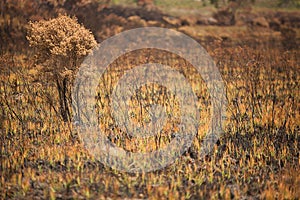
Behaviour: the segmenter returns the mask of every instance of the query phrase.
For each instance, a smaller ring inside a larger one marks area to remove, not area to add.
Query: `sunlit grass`
[[[99,199],[110,198],[114,199],[135,198],[165,199],[188,198],[242,199],[251,196],[259,198],[270,198],[274,197],[290,199],[299,198],[299,181],[298,176],[300,160],[299,149],[299,106],[300,102],[299,85],[299,62],[296,49],[287,51],[277,48],[270,48],[264,51],[258,45],[257,49],[246,46],[223,47],[216,45],[208,49],[217,64],[224,79],[228,104],[228,113],[224,133],[210,156],[202,159],[197,155],[208,126],[210,99],[202,79],[188,63],[174,55],[164,52],[170,60],[162,59],[163,64],[167,64],[184,74],[198,98],[198,107],[201,112],[198,133],[189,152],[177,159],[175,163],[161,170],[144,174],[121,173],[102,164],[86,151],[73,129],[72,124],[63,122],[58,111],[57,93],[54,84],[34,70],[30,55],[1,54],[1,65],[5,64],[1,69],[0,95],[1,111],[1,161],[0,198],[64,198]],[[164,105],[171,118],[164,129],[166,137],[154,137],[144,141],[124,137],[125,132],[112,127],[114,120],[109,113],[109,100],[111,89],[121,76],[122,72],[137,65],[157,59],[157,53],[153,52],[154,56],[145,61],[150,51],[143,51],[136,54],[126,55],[116,60],[106,74],[104,79],[99,78],[99,95],[96,104],[103,115],[99,116],[100,125],[106,134],[117,136],[112,141],[129,151],[152,151],[167,145],[171,139],[170,134],[176,127],[176,116],[181,115],[176,105],[176,98],[158,85],[151,85],[140,88],[142,99],[135,96],[132,100],[135,121],[141,123],[148,118],[146,107],[139,107],[139,100],[149,104],[154,102]],[[163,97],[155,93],[155,91],[162,91]]]

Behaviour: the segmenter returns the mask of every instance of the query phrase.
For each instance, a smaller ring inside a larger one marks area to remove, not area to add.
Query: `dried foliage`
[[[295,199],[299,198],[299,180],[298,175],[300,163],[299,107],[300,103],[299,84],[299,59],[297,50],[286,51],[275,46],[268,47],[268,51],[261,51],[262,47],[236,46],[229,47],[211,46],[210,53],[218,65],[226,84],[226,96],[229,102],[225,133],[215,146],[211,156],[203,160],[197,156],[206,129],[205,120],[209,119],[209,96],[201,78],[195,75],[189,64],[175,56],[169,55],[163,62],[181,71],[191,84],[198,98],[201,111],[199,134],[194,140],[193,148],[172,165],[160,171],[137,175],[119,172],[104,166],[88,154],[80,142],[72,140],[72,130],[59,118],[58,104],[54,99],[60,95],[52,86],[42,87],[40,83],[31,81],[31,69],[27,67],[30,63],[21,56],[2,56],[1,61],[10,69],[9,73],[1,74],[0,91],[1,108],[0,113],[1,131],[0,198],[47,198],[103,199],[110,198],[116,199],[135,198],[171,199],[206,199],[212,197],[218,199],[237,199],[264,198]],[[124,71],[142,63],[157,60],[163,53],[149,54],[148,50],[134,54],[122,56],[114,62],[100,80],[96,106],[99,111],[99,122],[107,137],[118,146],[130,151],[150,151],[164,147],[172,139],[168,133],[176,129],[176,100],[162,88],[152,85],[142,87],[132,99],[133,120],[146,122],[148,117],[147,107],[140,106],[139,102],[147,104],[155,102],[165,106],[171,117],[162,133],[146,140],[139,140],[135,138],[128,138],[115,124],[110,114],[109,100],[112,89]],[[17,66],[23,66],[18,70],[13,71]]]
[[[61,116],[64,112],[66,87],[62,80],[70,80],[63,71],[73,73],[80,61],[84,56],[81,50],[85,45],[73,46],[68,43],[65,37],[73,37],[68,33],[53,35],[54,40],[63,36],[59,42],[50,42],[35,51],[44,51],[43,57],[35,56],[39,64],[33,64],[34,59],[27,45],[22,45],[18,42],[11,43],[12,47],[20,46],[23,51],[1,51],[0,56],[0,199],[300,199],[300,181],[299,177],[300,163],[300,77],[299,42],[299,27],[293,23],[293,30],[280,28],[279,37],[272,37],[268,34],[269,28],[258,29],[259,34],[250,30],[240,31],[217,40],[212,32],[227,32],[231,27],[200,27],[210,31],[211,37],[202,42],[216,63],[225,82],[228,110],[224,133],[215,146],[212,154],[204,159],[200,159],[198,154],[210,117],[210,99],[206,86],[200,76],[195,74],[192,65],[170,53],[148,49],[125,54],[114,61],[99,80],[99,87],[95,94],[96,98],[95,105],[100,127],[109,139],[119,147],[132,152],[146,152],[156,150],[168,145],[176,128],[179,113],[175,95],[168,92],[167,88],[152,84],[141,87],[131,99],[129,110],[132,114],[132,120],[138,123],[148,123],[150,116],[147,104],[156,103],[164,106],[168,115],[168,120],[162,132],[152,137],[141,139],[127,137],[126,132],[119,129],[110,113],[110,102],[112,90],[125,71],[142,64],[159,60],[164,64],[176,69],[186,77],[198,98],[198,105],[200,112],[200,125],[191,149],[182,156],[173,164],[161,170],[144,174],[135,174],[123,173],[102,165],[100,161],[90,155],[79,140],[74,140],[73,136],[74,130],[71,123],[65,123]],[[44,84],[44,80],[32,78],[34,75],[41,76],[42,66],[57,74],[57,78]],[[13,34],[15,30],[8,27],[7,32]],[[200,34],[194,25],[191,29]],[[18,24],[17,20],[11,20],[12,24]],[[233,31],[238,31],[238,27],[232,27]],[[68,46],[58,48],[61,43]],[[37,41],[47,42],[41,38]],[[69,27],[83,27],[78,25]],[[48,40],[53,40],[49,35]],[[123,24],[118,25],[123,28]]]
[[[69,69],[74,70],[74,68],[78,66],[78,61],[89,53],[94,46],[96,46],[96,42],[92,33],[84,27],[78,23],[76,18],[71,18],[64,15],[60,15],[59,17],[46,21],[44,20],[36,22],[30,22],[30,27],[28,31],[27,39],[29,40],[30,46],[36,49],[37,61],[41,63],[49,62],[54,65],[47,66],[51,67],[53,72],[61,71],[65,69]]]
[[[27,38],[30,44],[36,51],[36,60],[37,64],[41,64],[45,69],[45,71],[50,72],[56,82],[59,93],[59,98],[61,114],[65,122],[70,120],[70,104],[71,102],[70,83],[76,70],[79,66],[83,59],[97,44],[92,33],[83,26],[78,23],[76,18],[70,18],[69,16],[61,15],[57,17],[57,18],[45,21],[31,22],[29,24],[28,34]]]

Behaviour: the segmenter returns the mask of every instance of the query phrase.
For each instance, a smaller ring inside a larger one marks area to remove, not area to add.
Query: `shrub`
[[[60,112],[64,121],[69,121],[70,117],[70,96],[71,96],[69,87],[75,71],[79,66],[85,56],[90,53],[92,48],[96,46],[96,42],[92,33],[83,26],[78,23],[77,19],[64,15],[59,15],[57,18],[48,20],[43,20],[35,22],[30,22],[29,25],[27,38],[31,47],[33,47],[36,51],[36,64],[41,64],[53,76],[56,83],[59,95]]]

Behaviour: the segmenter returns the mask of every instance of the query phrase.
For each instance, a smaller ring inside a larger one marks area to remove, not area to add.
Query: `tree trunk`
[[[70,121],[70,107],[69,100],[70,98],[68,88],[68,80],[66,77],[61,80],[58,77],[57,80],[57,87],[59,95],[59,99],[60,109],[61,116],[65,123]]]

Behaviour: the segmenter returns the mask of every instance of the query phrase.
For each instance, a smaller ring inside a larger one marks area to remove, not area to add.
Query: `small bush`
[[[67,122],[70,118],[70,113],[69,109],[70,101],[70,91],[69,86],[75,71],[79,66],[83,59],[91,50],[97,44],[92,33],[83,26],[78,23],[77,19],[64,15],[59,15],[57,18],[49,20],[43,20],[35,22],[30,22],[28,32],[27,38],[31,47],[33,47],[36,51],[36,63],[41,65],[46,68],[46,71],[50,72],[56,81],[57,87],[59,93],[60,107],[62,118]]]
[[[44,63],[50,60],[57,62],[58,60],[63,62],[59,62],[58,66],[50,66],[53,70],[54,74],[58,69],[59,71],[63,70],[62,67],[66,67],[68,69],[73,69],[77,65],[79,60],[83,57],[87,55],[96,44],[96,42],[92,33],[84,27],[78,23],[76,18],[70,18],[69,16],[61,15],[59,17],[46,21],[44,20],[36,22],[30,22],[29,25],[30,25],[27,38],[31,46],[37,50],[37,54],[36,54],[38,61]],[[66,66],[59,66],[63,64],[67,64]],[[52,68],[57,67],[59,68]]]

